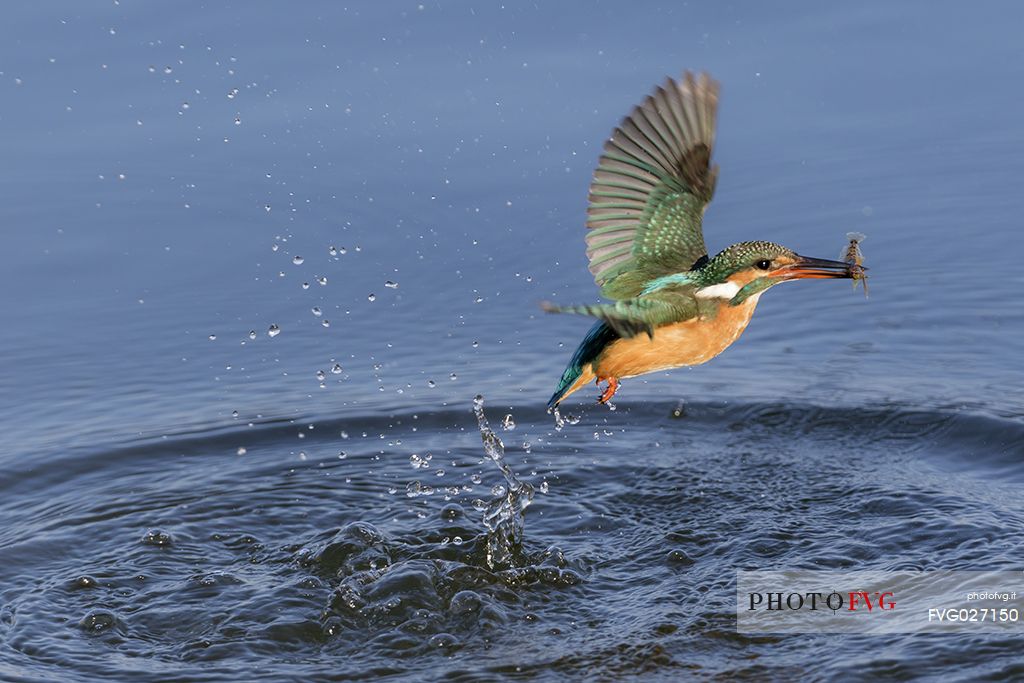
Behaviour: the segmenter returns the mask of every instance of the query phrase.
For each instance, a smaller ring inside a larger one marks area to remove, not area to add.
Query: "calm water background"
[[[1021,676],[1020,641],[980,637],[748,637],[737,634],[731,609],[737,568],[1021,568],[1024,401],[1020,178],[1024,177],[1024,9],[1015,3],[728,4],[514,3],[264,4],[60,2],[7,8],[0,30],[0,312],[3,318],[0,364],[0,680],[409,678],[678,676],[829,679],[838,676]],[[538,300],[594,301],[581,241],[587,184],[603,138],[655,83],[686,68],[710,70],[723,84],[716,156],[723,172],[704,226],[712,252],[740,239],[773,239],[809,255],[835,258],[849,229],[865,232],[872,298],[833,281],[790,285],[765,296],[746,336],[709,366],[625,382],[616,413],[573,399],[582,422],[557,433],[541,409],[587,321],[539,314]],[[486,395],[493,422],[510,413],[519,426],[503,435],[512,469],[546,491],[527,512],[522,573],[493,575],[480,565],[480,514],[471,507],[501,477],[483,453],[469,405],[475,393]],[[406,496],[412,481],[435,485],[434,495]],[[429,468],[412,468],[409,455],[432,456]]]

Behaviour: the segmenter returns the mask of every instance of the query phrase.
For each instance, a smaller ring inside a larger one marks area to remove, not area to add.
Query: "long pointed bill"
[[[770,277],[782,278],[786,280],[806,279],[844,278],[849,279],[859,276],[867,269],[853,263],[806,257],[798,255],[796,262],[777,269],[769,273]]]

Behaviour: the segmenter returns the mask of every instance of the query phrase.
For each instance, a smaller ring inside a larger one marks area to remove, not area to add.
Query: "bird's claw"
[[[601,404],[607,404],[615,394],[619,385],[618,379],[611,377],[606,379],[608,383],[606,389],[601,394],[597,401]],[[597,381],[600,383],[601,379]]]

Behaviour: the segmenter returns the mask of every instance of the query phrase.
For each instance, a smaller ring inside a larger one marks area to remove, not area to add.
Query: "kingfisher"
[[[591,381],[607,385],[597,401],[608,404],[624,378],[704,363],[717,356],[738,339],[747,326],[761,295],[769,288],[790,280],[864,277],[861,264],[801,256],[785,246],[763,240],[736,243],[709,258],[702,231],[703,214],[714,193],[719,168],[711,162],[720,85],[707,74],[696,76],[687,70],[679,80],[669,78],[630,113],[606,141],[590,186],[586,240],[589,268],[602,295],[614,303],[566,306],[543,302],[541,307],[548,312],[581,314],[598,319],[574,353],[548,405],[549,410]]]

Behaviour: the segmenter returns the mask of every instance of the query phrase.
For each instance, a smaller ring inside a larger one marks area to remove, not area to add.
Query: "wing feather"
[[[671,287],[637,298],[625,299],[609,304],[566,306],[559,306],[545,301],[540,306],[549,313],[566,313],[591,316],[601,319],[611,326],[619,335],[629,338],[642,332],[653,338],[658,327],[695,316],[699,305],[691,287]]]
[[[697,77],[687,71],[679,81],[669,78],[629,114],[606,141],[589,193],[587,251],[591,270],[604,295],[620,300],[638,296],[646,280],[685,270],[706,254],[701,224],[704,209],[712,197],[718,169],[711,165],[719,85],[704,73]]]
[[[673,140],[676,150],[685,147],[687,137],[682,122],[681,108],[678,103],[678,99],[670,96],[667,88],[672,89],[672,81],[667,79],[665,87],[659,86],[656,90],[654,98],[654,105],[659,117],[663,119],[669,132],[673,136]]]

